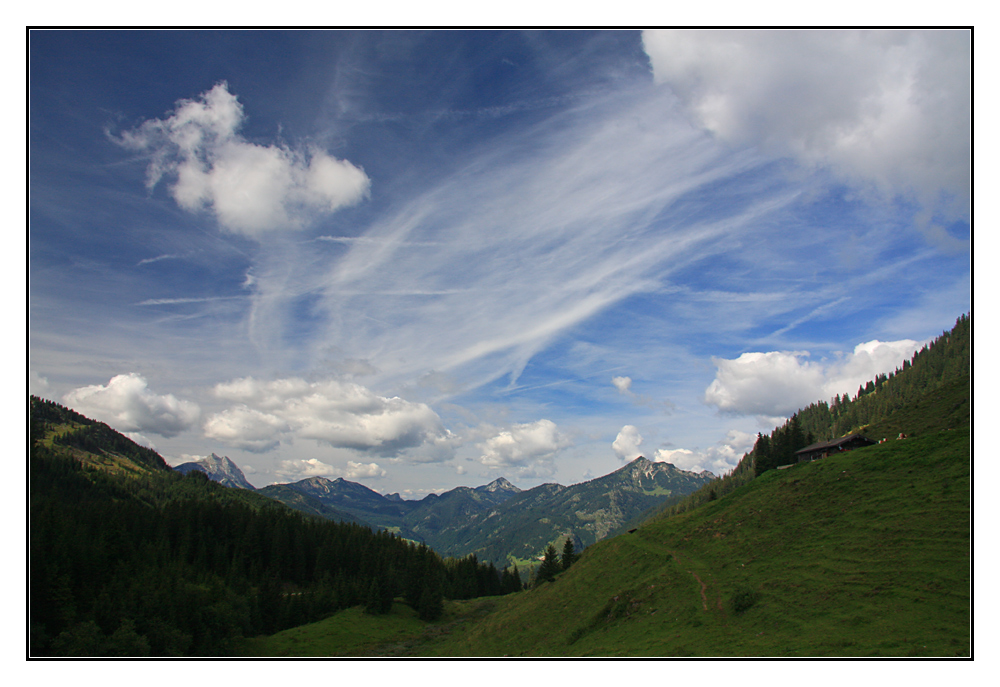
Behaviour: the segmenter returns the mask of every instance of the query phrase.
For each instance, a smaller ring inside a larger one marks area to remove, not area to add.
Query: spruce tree
[[[545,581],[553,581],[556,573],[560,571],[560,566],[558,560],[558,556],[554,544],[549,544],[547,548],[542,562],[538,569],[536,576],[535,584],[538,585]]]
[[[572,536],[568,536],[564,544],[562,555],[562,569],[567,570],[574,563],[577,558],[577,556],[574,551]]]
[[[436,587],[424,584],[418,604],[418,614],[421,619],[428,622],[438,619],[443,614],[443,599],[440,590]]]

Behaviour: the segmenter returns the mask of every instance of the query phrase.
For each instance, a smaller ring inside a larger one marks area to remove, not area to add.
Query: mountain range
[[[222,487],[205,472],[239,470],[218,455],[181,475],[152,450],[139,445],[107,426],[45,399],[29,397],[29,651],[32,656],[399,656],[605,656],[969,656],[971,648],[971,320],[964,315],[951,330],[852,398],[808,406],[758,442],[732,474],[714,480],[641,458],[606,476],[568,487],[551,483],[523,491],[503,479],[477,488],[462,487],[412,503],[347,481],[317,478],[273,487],[324,517],[304,517],[259,490]],[[532,592],[521,594],[517,577],[494,567],[492,560],[520,561],[558,537],[598,541],[551,578],[537,577]],[[797,442],[844,432],[891,438],[879,444],[780,469]],[[624,513],[642,506],[643,499],[659,500],[659,512],[617,525]],[[422,610],[448,599],[442,624],[428,626]],[[436,543],[446,555],[392,533],[390,527]],[[333,521],[361,516],[385,523],[371,527]],[[392,595],[399,613],[373,610]],[[453,557],[464,548],[489,561]],[[290,644],[250,641],[263,633]],[[704,486],[680,498],[700,478]]]
[[[347,513],[354,521],[396,532],[407,538],[425,543],[444,556],[459,557],[476,554],[479,559],[492,561],[502,567],[509,562],[527,563],[538,558],[550,543],[561,547],[566,538],[572,538],[578,551],[616,532],[628,521],[651,508],[693,492],[714,478],[711,474],[683,471],[668,463],[655,463],[641,457],[605,476],[568,487],[551,482],[523,491],[502,477],[486,485],[473,488],[463,486],[416,501],[401,500],[398,495],[384,496],[362,485],[339,478],[331,480],[316,476],[293,483],[264,487],[260,492],[292,507],[335,519]]]
[[[273,484],[256,491],[294,509],[331,520],[352,522],[397,533],[409,539],[423,542],[445,556],[462,557],[473,554],[502,566],[510,562],[520,562],[522,566],[537,559],[551,542],[559,547],[570,537],[578,551],[618,531],[623,525],[651,508],[687,495],[715,478],[711,474],[683,471],[668,463],[656,463],[641,457],[606,476],[570,486],[548,483],[523,491],[503,477],[476,488],[461,486],[440,494],[430,494],[421,500],[404,500],[397,493],[385,496],[361,484],[338,478],[311,477],[293,483]],[[178,472],[200,471],[223,485],[247,489],[254,489],[237,466],[227,457],[212,456],[175,467]]]

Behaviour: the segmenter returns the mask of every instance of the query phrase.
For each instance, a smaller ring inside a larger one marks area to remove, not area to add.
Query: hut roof
[[[853,441],[860,440],[871,443],[876,443],[860,434],[851,434],[846,436],[826,441],[817,442],[795,452],[796,454],[806,453],[810,453],[829,448],[834,448]]]

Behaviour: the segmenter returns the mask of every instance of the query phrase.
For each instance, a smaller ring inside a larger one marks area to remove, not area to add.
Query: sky
[[[547,482],[572,484],[609,473],[639,456],[724,475],[765,434],[801,407],[842,394],[895,367],[971,309],[971,38],[967,31],[911,31],[287,31],[32,31],[28,51],[29,392],[68,406],[154,448],[173,466],[214,453],[231,457],[256,487],[314,476],[341,477],[410,499],[503,476],[523,489]]]

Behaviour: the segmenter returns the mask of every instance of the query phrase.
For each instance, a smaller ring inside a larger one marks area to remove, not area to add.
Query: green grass
[[[686,514],[648,524],[635,532],[589,547],[581,561],[551,584],[524,594],[501,599],[490,616],[421,648],[427,655],[632,656],[948,656],[970,654],[969,462],[967,435],[951,431],[918,439],[889,443],[784,471],[773,471],[728,496]],[[733,611],[733,600],[754,591],[755,602],[738,614]]]
[[[236,653],[244,656],[263,657],[367,657],[412,655],[417,648],[453,631],[466,623],[482,617],[494,608],[496,596],[466,601],[445,601],[445,614],[437,621],[430,624],[419,619],[416,611],[400,599],[396,599],[389,614],[378,616],[369,615],[359,606],[341,611],[321,621],[296,627],[268,636],[245,640]]]
[[[275,635],[290,637],[266,655],[574,656],[966,656],[970,654],[970,452],[967,432],[950,431],[874,446],[781,471],[771,471],[726,496],[681,515],[649,522],[636,531],[592,545],[572,568],[538,589],[507,596],[449,605],[446,619],[427,627],[400,603],[387,619],[370,618],[354,608],[317,624]],[[298,644],[288,643],[299,629]]]
[[[426,625],[408,605],[396,602],[389,614],[382,616],[372,616],[364,613],[361,606],[339,612],[321,621],[289,629],[270,636],[249,640],[241,653],[252,656],[283,657],[358,656],[368,655],[371,647],[397,642],[404,642],[420,636]]]

